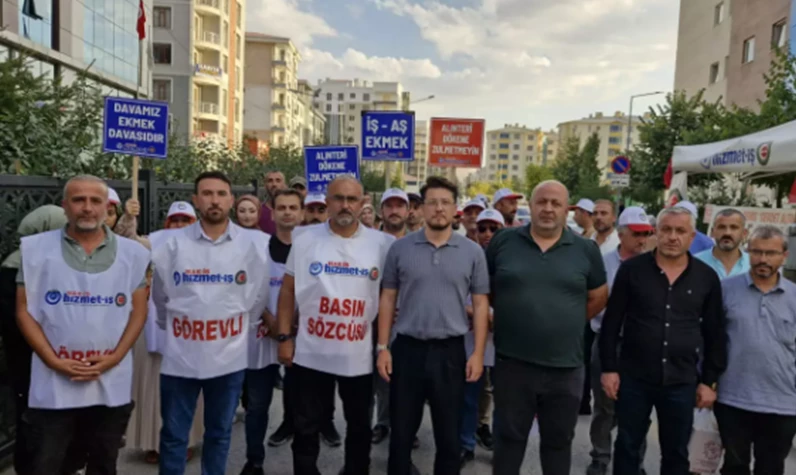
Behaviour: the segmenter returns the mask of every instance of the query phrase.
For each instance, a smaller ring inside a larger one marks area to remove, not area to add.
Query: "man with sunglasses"
[[[481,393],[488,380],[486,369],[494,366],[494,344],[491,329],[492,314],[490,310],[490,331],[487,336],[487,340],[484,353],[484,373],[478,381],[466,383],[464,391],[464,403],[462,407],[460,427],[461,457],[461,467],[474,460],[474,452],[476,441],[476,434],[479,429],[480,416],[479,409]],[[479,214],[476,221],[477,243],[485,249],[496,232],[505,226],[503,215],[495,209],[486,209]],[[470,330],[465,336],[465,347],[468,357],[475,351],[475,334],[472,327],[473,311],[472,303],[468,302],[466,309],[471,326]]]
[[[594,404],[590,430],[592,464],[587,469],[586,475],[606,475],[611,458],[611,432],[616,426],[616,419],[614,401],[605,394],[600,383],[601,369],[599,354],[599,334],[604,313],[602,312],[590,321],[591,328],[595,335],[593,346],[591,350],[591,385],[593,390]],[[639,255],[645,251],[647,240],[653,234],[653,229],[645,212],[641,207],[628,207],[620,214],[618,227],[619,245],[603,256],[609,290],[610,291],[617,272],[622,262]],[[647,444],[643,444],[641,450],[641,460],[643,460]]]
[[[484,202],[480,199],[476,198],[467,202],[462,209],[463,214],[462,219],[462,224],[465,230],[467,239],[477,242],[477,219],[482,211],[486,209]]]

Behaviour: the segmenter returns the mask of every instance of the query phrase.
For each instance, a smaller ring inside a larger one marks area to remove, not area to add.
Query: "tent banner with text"
[[[483,119],[432,118],[430,122],[430,129],[428,166],[449,167],[463,167],[480,168],[482,159],[485,123]]]
[[[796,223],[796,209],[790,208],[769,208],[747,207],[720,206],[708,203],[705,207],[703,222],[710,225],[708,233],[712,232],[712,225],[717,215],[722,211],[730,208],[735,209],[743,213],[746,218],[746,228],[750,231],[759,225],[774,225],[784,232],[787,237],[789,225]]]

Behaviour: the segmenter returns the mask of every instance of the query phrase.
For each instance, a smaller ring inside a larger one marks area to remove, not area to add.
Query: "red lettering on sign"
[[[365,300],[330,298],[325,296],[321,298],[319,306],[319,313],[330,315],[341,316],[364,317],[365,309]]]
[[[307,333],[327,340],[350,341],[361,341],[365,339],[367,331],[366,324],[351,322],[325,322],[321,316],[316,319],[310,317],[307,321]]]
[[[212,320],[207,322],[206,327],[206,337],[207,341],[215,341],[217,338],[218,326],[219,320]]]
[[[204,341],[204,330],[205,322],[201,320],[193,320],[193,340],[199,340]]]
[[[172,324],[173,334],[175,338],[182,338],[183,340],[202,341],[214,341],[220,338],[223,339],[231,338],[242,334],[243,330],[243,314],[222,320],[218,319],[203,321],[205,320],[191,320],[186,316],[174,319]]]

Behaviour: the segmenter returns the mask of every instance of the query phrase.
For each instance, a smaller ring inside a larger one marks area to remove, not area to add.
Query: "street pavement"
[[[583,475],[590,461],[589,453],[590,447],[588,432],[590,416],[580,416],[573,446],[573,461],[571,473],[575,475]],[[434,453],[432,429],[428,410],[426,410],[423,424],[418,434],[421,444],[420,448],[413,452],[413,460],[423,475],[432,474]],[[157,466],[144,463],[142,453],[124,449],[119,457],[119,475],[157,475]],[[238,475],[245,463],[245,439],[243,422],[239,421],[233,427],[231,448],[226,474],[231,475]],[[267,447],[266,475],[288,475],[292,473],[292,464],[290,443],[278,448]],[[336,475],[343,464],[343,447],[329,448],[322,444],[318,467],[323,475]],[[645,468],[650,475],[659,474],[659,460],[660,454],[655,421],[648,437],[648,446]],[[491,475],[491,453],[477,447],[475,461],[462,470],[462,475]],[[521,475],[542,475],[538,454],[538,435],[530,439]],[[386,471],[389,439],[372,448],[372,475],[385,475]],[[272,433],[281,422],[282,416],[281,391],[275,391],[273,404],[271,408],[268,435]],[[196,455],[188,464],[187,475],[201,475],[200,461],[201,455],[198,451]],[[339,399],[335,416],[337,428],[344,435],[345,424]],[[788,459],[787,473],[796,473],[796,448]],[[6,470],[1,475],[13,475],[13,470]]]

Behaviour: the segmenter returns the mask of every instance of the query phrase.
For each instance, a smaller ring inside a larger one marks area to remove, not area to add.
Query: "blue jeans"
[[[279,372],[279,365],[274,364],[258,370],[246,370],[247,407],[245,420],[246,450],[247,462],[255,466],[262,466],[265,459],[265,446],[264,441],[269,418],[269,410],[273,395],[273,391]]]
[[[646,438],[649,426],[649,420],[653,407],[657,414],[661,452],[661,473],[668,475],[688,475],[690,466],[688,458],[688,445],[692,430],[693,416],[696,400],[696,383],[667,386],[648,383],[625,374],[621,374],[619,396],[615,406],[618,423],[618,433],[615,444],[614,457],[614,475],[638,475],[642,461],[640,456],[642,443]]]
[[[469,451],[473,451],[476,443],[475,434],[478,427],[479,418],[478,410],[479,396],[486,379],[486,373],[484,373],[480,379],[476,382],[465,384],[464,393],[464,401],[462,407],[462,412],[460,418],[460,438],[461,448]]]
[[[245,371],[236,372],[210,379],[193,379],[161,375],[161,415],[163,423],[161,431],[159,469],[160,474],[183,475],[186,467],[186,454],[188,447],[189,435],[193,420],[198,397],[201,391],[204,397],[205,409],[204,417],[205,429],[202,450],[202,475],[224,475],[229,451],[233,419],[240,399]]]

